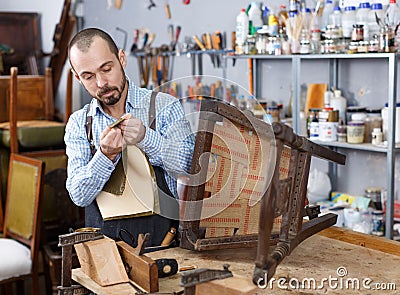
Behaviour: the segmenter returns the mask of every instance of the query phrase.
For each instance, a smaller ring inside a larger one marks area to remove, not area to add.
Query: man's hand
[[[123,138],[122,134],[121,129],[117,128],[111,128],[107,126],[101,135],[100,140],[100,149],[102,153],[106,156],[112,161],[114,161],[116,157],[122,150],[123,142]]]
[[[117,126],[119,127],[119,128],[122,132],[124,142],[128,145],[133,145],[143,140],[144,136],[145,138],[146,129],[141,120],[137,118],[135,118],[130,114],[128,114],[124,116],[125,120]]]

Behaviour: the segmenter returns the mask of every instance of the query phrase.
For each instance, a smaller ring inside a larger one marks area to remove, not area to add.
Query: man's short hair
[[[69,61],[72,67],[72,64],[70,58],[70,51],[73,46],[77,46],[80,51],[85,52],[89,49],[93,42],[93,37],[97,36],[106,41],[109,47],[110,51],[118,57],[118,48],[110,35],[104,31],[100,29],[96,28],[87,28],[78,32],[71,40],[68,47]]]

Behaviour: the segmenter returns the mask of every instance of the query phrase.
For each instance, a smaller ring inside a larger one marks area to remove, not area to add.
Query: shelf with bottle
[[[377,52],[375,53],[341,53],[319,54],[303,54],[305,55],[300,54],[278,55],[264,55],[259,54],[251,55],[243,55],[229,54],[224,57],[234,59],[250,59],[248,58],[257,59],[290,59],[294,58],[305,59],[360,59],[383,58],[387,58],[400,55],[397,53],[389,53]]]
[[[382,60],[387,68],[387,75],[383,76],[379,79],[386,90],[385,99],[382,103],[388,103],[388,129],[387,146],[383,146],[373,145],[368,143],[356,144],[341,142],[326,142],[316,141],[317,143],[337,149],[357,150],[382,153],[386,156],[386,188],[388,197],[386,215],[386,222],[388,229],[384,235],[392,240],[393,236],[394,209],[395,187],[395,164],[396,160],[395,156],[400,148],[395,139],[396,129],[396,113],[398,66],[398,53],[363,53],[351,54],[347,53],[335,54],[309,54],[305,55],[297,54],[276,56],[266,55],[253,55],[249,56],[243,55],[239,55],[226,56],[226,58],[232,58],[245,60],[250,58],[253,62],[253,69],[254,77],[252,86],[255,90],[256,97],[262,97],[262,80],[269,78],[262,75],[263,64],[276,60],[289,61],[291,65],[291,75],[286,76],[291,80],[291,87],[293,96],[292,105],[293,122],[292,125],[295,132],[300,133],[301,127],[303,126],[300,120],[301,106],[300,102],[302,70],[308,66],[307,60],[326,60],[329,68],[327,72],[329,76],[329,86],[339,89],[339,64],[344,60],[366,60],[377,59]],[[337,180],[337,167],[330,165],[329,170],[335,184]]]
[[[368,151],[372,152],[387,153],[388,151],[388,147],[387,145],[383,143],[378,145],[376,145],[369,143],[364,143],[356,144],[344,142],[334,141],[330,142],[318,140],[314,140],[312,141],[321,145],[332,147],[350,149]],[[396,143],[395,148],[396,152],[400,152],[400,143]]]

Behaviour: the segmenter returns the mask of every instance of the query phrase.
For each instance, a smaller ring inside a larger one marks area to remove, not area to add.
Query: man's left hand
[[[125,114],[125,120],[120,124],[119,128],[121,129],[123,137],[124,140],[127,145],[132,145],[136,144],[144,139],[146,131],[146,129],[141,120],[137,118],[134,118],[131,114],[127,114],[126,116]]]

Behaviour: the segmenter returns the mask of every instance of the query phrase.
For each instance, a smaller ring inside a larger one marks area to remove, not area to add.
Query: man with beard
[[[100,29],[88,28],[77,33],[71,40],[68,48],[69,60],[75,77],[93,98],[90,103],[72,114],[66,126],[65,141],[68,160],[68,176],[66,186],[72,200],[76,205],[85,207],[85,227],[100,227],[104,234],[115,239],[119,238],[122,229],[136,237],[140,233],[151,233],[149,245],[160,245],[163,238],[171,227],[177,227],[177,217],[155,215],[103,221],[95,199],[109,180],[118,163],[122,162],[121,153],[125,145],[135,145],[144,152],[153,167],[160,167],[167,173],[156,173],[158,186],[173,197],[177,199],[177,176],[189,172],[194,144],[194,139],[179,100],[165,93],[159,93],[155,96],[156,126],[155,130],[149,127],[149,110],[152,90],[136,87],[124,72],[127,62],[127,57],[122,49],[118,49],[110,35]],[[112,128],[108,126],[122,116],[124,120],[116,127]]]

